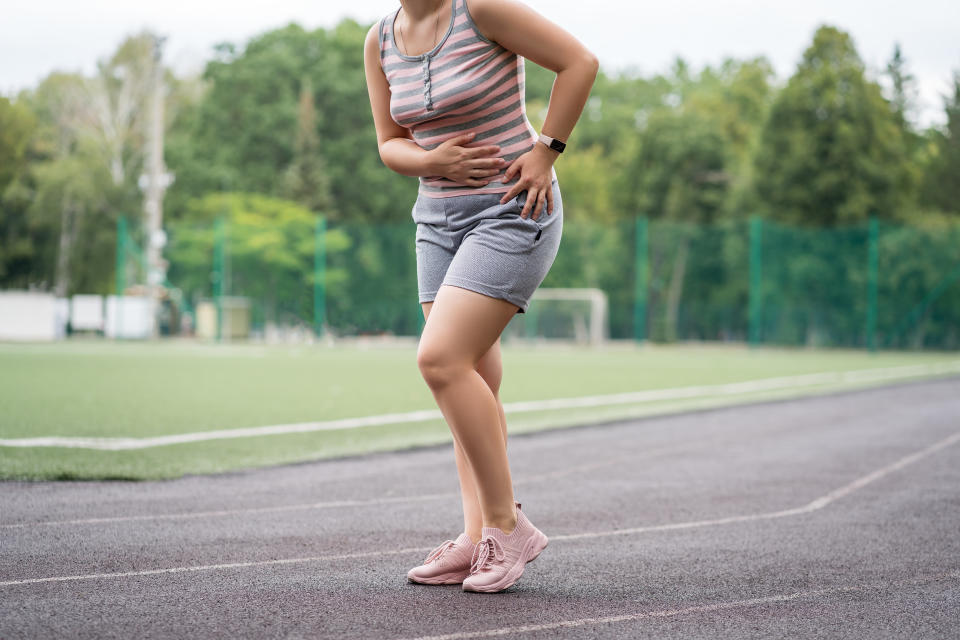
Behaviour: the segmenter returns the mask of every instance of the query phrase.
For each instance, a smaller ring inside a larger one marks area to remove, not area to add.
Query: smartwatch
[[[539,136],[538,141],[543,143],[552,149],[561,154],[564,150],[567,145],[563,142],[554,138],[552,138],[541,133]]]

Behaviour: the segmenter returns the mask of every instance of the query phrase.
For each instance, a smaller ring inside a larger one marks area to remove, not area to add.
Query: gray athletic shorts
[[[534,206],[526,219],[520,217],[527,195],[526,190],[503,205],[499,203],[504,193],[492,193],[436,198],[419,195],[411,214],[417,226],[415,238],[419,302],[432,302],[442,284],[452,285],[504,300],[516,305],[519,313],[525,313],[531,297],[546,276],[557,254],[561,238],[563,221],[561,196],[558,183],[555,179],[552,184],[553,212],[548,215],[545,204],[537,220],[533,220]]]

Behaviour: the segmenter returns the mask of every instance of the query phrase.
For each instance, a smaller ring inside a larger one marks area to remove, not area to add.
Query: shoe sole
[[[407,576],[408,582],[417,584],[436,585],[461,584],[463,581],[469,574],[461,571],[442,574],[431,578],[425,578],[415,579]]]
[[[490,585],[480,586],[474,586],[464,582],[462,590],[475,592],[490,593],[502,591],[513,585],[522,575],[526,564],[535,560],[548,545],[549,539],[538,529],[527,542],[520,557],[525,561],[516,563],[505,575],[501,580]]]

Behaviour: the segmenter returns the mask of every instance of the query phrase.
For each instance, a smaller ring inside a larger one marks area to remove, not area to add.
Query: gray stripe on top
[[[505,107],[489,114],[444,127],[437,128],[426,131],[419,131],[417,132],[430,137],[461,131],[465,129],[472,130],[481,125],[499,118],[519,109],[520,105],[520,100],[518,95],[517,99]]]
[[[422,61],[402,61],[384,65],[384,71],[390,71],[406,69],[411,70],[416,69],[418,74],[422,68]],[[463,59],[453,59],[436,66],[431,63],[431,73],[437,73],[442,72],[463,63]],[[506,49],[497,45],[490,45],[483,49],[478,49],[475,55],[480,55],[490,51],[496,51],[494,57],[503,53]],[[468,44],[473,44],[481,41],[477,39],[456,42],[443,52],[447,53],[451,51],[455,51],[463,45]],[[416,77],[416,73],[410,76],[410,78]]]
[[[443,110],[442,115],[451,114],[455,113],[457,109],[466,106],[471,106],[477,102],[476,96],[472,96],[450,105]],[[502,100],[508,98],[511,92],[515,95],[519,95],[519,86],[514,83],[505,83],[501,92],[497,94],[497,100]],[[411,120],[406,120],[407,126],[424,122],[434,119],[438,116],[434,113],[425,115]]]
[[[503,60],[491,69],[486,71],[483,75],[467,83],[457,85],[456,91],[448,92],[448,95],[480,84],[488,80],[501,70],[510,64],[515,56],[509,55]],[[456,83],[458,79],[456,75],[450,77],[442,80],[436,81],[431,77],[437,72],[432,66],[430,69],[431,81],[431,88],[436,100],[437,98],[437,91]],[[397,99],[401,99],[411,97],[418,95],[423,91],[422,80],[423,76],[421,71],[420,77],[421,79],[420,85],[416,88],[404,91],[392,92],[392,95]]]
[[[473,141],[475,143],[484,139],[492,137],[516,127],[521,124],[526,124],[526,117],[521,113],[508,122],[483,132],[478,132]],[[421,147],[425,149],[431,150],[439,146],[440,142],[436,143],[423,144],[418,141]],[[503,147],[509,141],[501,141],[497,143]],[[414,137],[415,141],[418,137],[415,131]],[[529,137],[529,132],[526,132],[525,136]]]
[[[476,103],[478,96],[469,96],[440,110],[436,110],[422,115],[418,117],[411,117],[408,115],[401,116],[402,120],[397,118],[395,113],[395,120],[401,125],[409,128],[413,125],[455,112],[456,108],[464,106],[471,106]],[[517,81],[517,71],[514,69],[502,78],[501,82],[509,85],[514,93],[520,96],[520,87]],[[456,97],[460,92],[456,86],[451,90],[439,95],[434,94],[433,98],[434,104],[448,97]],[[406,105],[402,108],[406,111],[412,108],[413,105]],[[471,83],[472,87],[476,83]]]

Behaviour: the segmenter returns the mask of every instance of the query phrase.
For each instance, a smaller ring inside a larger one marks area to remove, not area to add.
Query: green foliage
[[[26,171],[30,159],[28,155],[29,143],[37,127],[37,117],[23,102],[12,102],[7,98],[0,97],[0,282],[21,282],[20,286],[25,286],[33,268],[32,261],[35,251],[34,239],[25,216],[10,214],[22,211],[27,205],[27,197],[18,184],[5,195],[9,187],[17,177]],[[4,211],[10,212],[3,216]]]
[[[228,44],[219,45],[217,58],[208,64],[204,74],[210,89],[191,113],[184,114],[183,125],[189,129],[189,145],[184,142],[169,162],[179,179],[171,190],[171,216],[178,217],[188,195],[197,196],[208,190],[237,189],[277,196],[286,193],[283,174],[297,161],[298,103],[303,79],[308,79],[316,111],[316,132],[332,205],[325,213],[332,220],[405,220],[416,193],[416,181],[387,171],[380,160],[366,90],[362,54],[366,28],[347,19],[331,30],[306,31],[295,23],[253,38],[241,51]]]
[[[7,186],[22,168],[25,162],[28,143],[36,127],[36,117],[25,105],[11,102],[8,98],[0,97],[0,194],[4,191]]]
[[[928,137],[928,143],[925,150],[929,159],[929,170],[925,173],[921,199],[924,204],[960,216],[960,73],[955,71],[950,94],[943,97],[947,120],[945,127],[931,131]]]
[[[635,180],[624,189],[627,206],[634,211],[642,211],[655,218],[709,222],[715,219],[721,210],[726,193],[728,177],[725,171],[726,158],[723,138],[707,118],[695,112],[675,112],[661,108],[652,114],[647,127],[640,137],[639,149],[628,168]]]
[[[865,78],[863,65],[848,34],[826,25],[818,29],[795,74],[777,97],[763,133],[762,143],[756,156],[756,188],[761,204],[773,219],[797,224],[829,226],[862,222],[872,213],[889,220],[906,205],[902,173],[906,156],[904,140],[893,114],[876,83]]]
[[[168,227],[169,239],[166,255],[172,264],[168,277],[196,304],[198,299],[212,296],[210,276],[214,269],[215,220],[222,215],[226,224],[225,252],[228,272],[225,294],[249,297],[253,302],[253,325],[260,329],[266,321],[293,324],[309,324],[312,318],[313,265],[316,216],[296,203],[251,193],[216,193],[191,201],[183,217]],[[350,238],[339,230],[328,230],[325,237],[327,255],[332,259],[351,248]],[[344,295],[347,275],[342,269],[328,268],[325,275],[328,296],[336,297]]]
[[[315,211],[327,211],[330,206],[329,182],[324,161],[320,153],[320,145],[316,128],[316,112],[311,84],[309,78],[304,78],[299,98],[297,132],[294,157],[284,176],[283,190],[286,197],[299,203],[308,209]]]
[[[632,336],[634,300],[634,220],[639,214],[650,218],[650,278],[647,325],[654,340],[744,338],[749,294],[747,216],[766,216],[764,335],[783,344],[862,344],[867,216],[882,218],[879,330],[890,345],[955,345],[960,285],[948,280],[957,260],[951,244],[960,205],[960,75],[945,102],[947,125],[917,132],[912,122],[913,77],[898,46],[887,65],[889,96],[867,74],[848,34],[823,25],[784,88],[778,87],[770,61],[725,59],[696,71],[680,57],[662,74],[600,72],[566,152],[557,161],[566,221],[561,251],[543,286],[600,286],[610,295],[612,336]],[[379,158],[362,67],[365,26],[346,19],[334,28],[309,31],[294,23],[262,33],[243,44],[221,43],[200,78],[183,78],[166,71],[166,161],[176,178],[164,202],[171,281],[193,298],[210,296],[215,218],[227,219],[228,293],[253,299],[255,328],[269,321],[309,325],[312,320],[314,225],[318,213],[327,219],[326,322],[343,333],[388,331],[414,335],[420,328],[411,210],[418,180],[389,171]],[[14,100],[0,99],[0,286],[105,293],[112,289],[116,216],[126,215],[135,242],[143,245],[138,178],[143,168],[145,80],[152,68],[152,35],[145,32],[128,38],[88,76],[56,73]],[[535,128],[541,129],[556,75],[526,60],[527,113]]]

